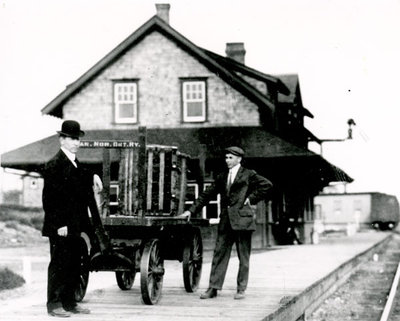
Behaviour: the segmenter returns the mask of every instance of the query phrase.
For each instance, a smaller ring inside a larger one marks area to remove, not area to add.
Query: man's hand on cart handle
[[[185,211],[185,212],[177,216],[180,218],[187,218],[187,221],[190,221],[191,216],[191,212],[189,211]]]
[[[94,192],[96,193],[100,193],[103,189],[103,184],[100,177],[96,174],[94,174],[93,178],[93,182]]]
[[[66,237],[68,234],[68,230],[67,226],[62,226],[64,227],[60,227],[57,231],[57,234],[60,236]]]

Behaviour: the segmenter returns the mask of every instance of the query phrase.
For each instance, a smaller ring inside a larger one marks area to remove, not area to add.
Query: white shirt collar
[[[240,163],[236,165],[230,169],[231,174],[231,178],[232,182],[234,181],[237,174],[240,168],[241,164]]]
[[[61,149],[67,157],[72,163],[76,168],[77,166],[77,165],[75,161],[76,159],[76,155],[73,153],[69,151],[63,147],[61,147]]]

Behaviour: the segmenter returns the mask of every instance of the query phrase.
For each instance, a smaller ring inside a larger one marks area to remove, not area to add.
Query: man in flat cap
[[[47,311],[50,316],[61,317],[68,317],[73,314],[82,313],[86,314],[90,311],[77,305],[75,301],[75,294],[80,276],[80,266],[81,232],[86,231],[90,225],[88,213],[89,199],[93,197],[92,176],[77,162],[76,155],[80,145],[80,139],[84,134],[78,122],[70,120],[65,120],[62,125],[61,131],[58,131],[61,148],[58,152],[50,161],[46,163],[44,172],[43,207],[45,214],[42,235],[49,237],[50,249],[50,262],[48,268]]]
[[[213,184],[202,193],[191,207],[182,215],[190,215],[200,212],[203,207],[218,194],[220,194],[221,200],[221,208],[220,219],[216,244],[213,257],[208,290],[199,297],[202,299],[209,299],[217,296],[217,291],[222,289],[229,261],[233,243],[235,243],[239,260],[239,269],[237,277],[237,291],[233,299],[241,299],[245,298],[245,291],[247,287],[249,271],[249,263],[251,248],[251,241],[252,233],[255,229],[255,214],[252,206],[267,198],[268,190],[272,187],[272,183],[252,170],[247,169],[241,166],[241,162],[244,152],[240,147],[233,146],[225,149],[225,160],[228,170],[217,176]]]

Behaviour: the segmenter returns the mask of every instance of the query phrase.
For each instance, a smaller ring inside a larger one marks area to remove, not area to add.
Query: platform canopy
[[[245,158],[258,159],[262,158],[271,160],[276,159],[291,159],[316,165],[319,171],[323,168],[325,179],[332,181],[342,181],[349,182],[354,181],[346,173],[328,162],[320,156],[306,149],[298,147],[258,127],[213,127],[209,128],[182,128],[160,129],[147,129],[147,144],[171,145],[177,146],[180,151],[190,155],[194,158],[198,158],[201,153],[205,153],[205,158],[214,158],[221,157],[225,148],[233,145],[242,147],[245,151]],[[44,164],[57,153],[59,146],[58,134],[43,139],[8,152],[1,155],[1,167],[17,169],[41,173]],[[135,130],[88,130],[82,140],[121,140],[138,141],[139,131]],[[99,164],[102,160],[102,149],[91,150],[83,148],[78,151],[79,162],[90,164]]]

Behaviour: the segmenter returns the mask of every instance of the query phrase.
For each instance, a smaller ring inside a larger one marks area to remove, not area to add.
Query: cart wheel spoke
[[[187,292],[193,292],[197,290],[200,280],[202,267],[203,255],[203,249],[201,235],[199,229],[195,228],[191,230],[192,235],[188,236],[185,242],[183,253],[183,275],[185,288]]]
[[[116,271],[116,277],[117,283],[120,289],[123,290],[128,290],[132,288],[134,282],[135,276],[135,271]]]
[[[87,288],[89,279],[89,255],[87,246],[85,241],[82,237],[80,240],[80,249],[79,247],[80,255],[80,273],[79,278],[76,289],[75,288],[74,298],[76,302],[81,302],[83,299],[86,293]]]
[[[159,301],[161,294],[164,272],[164,264],[160,249],[159,241],[154,239],[147,242],[142,253],[140,269],[141,273],[141,288],[142,298],[145,304],[151,305],[155,304]]]

